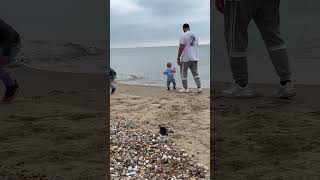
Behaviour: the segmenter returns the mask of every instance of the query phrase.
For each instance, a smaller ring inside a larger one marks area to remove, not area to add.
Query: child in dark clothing
[[[116,90],[116,86],[115,88],[114,82],[116,78],[116,71],[114,71],[111,67],[110,70],[110,80],[111,94],[115,94],[114,93]]]
[[[14,99],[18,92],[19,88],[17,81],[11,77],[7,71],[5,71],[4,67],[12,62],[13,58],[17,55],[20,50],[21,43],[20,36],[11,26],[2,20],[0,18],[0,80],[2,80],[5,86],[6,90],[2,100],[4,102],[8,102]]]

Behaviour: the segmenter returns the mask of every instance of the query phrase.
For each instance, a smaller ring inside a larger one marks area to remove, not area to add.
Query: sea
[[[304,1],[303,6],[301,6],[301,1],[297,0],[282,0],[280,8],[280,29],[282,36],[286,42],[292,73],[292,79],[296,84],[311,85],[320,85],[320,23],[317,23],[316,17],[319,17],[320,12],[313,8],[320,7],[320,1],[314,0]],[[270,60],[270,58],[262,38],[258,29],[254,22],[252,21],[249,26],[248,35],[249,33],[248,59],[249,83],[279,84],[279,79]],[[229,62],[226,51],[226,46],[224,36],[224,27],[223,16],[215,10],[212,17],[213,27],[211,30],[213,33],[211,42],[212,48],[211,71],[212,69],[211,80],[214,82],[231,82],[232,79]]]
[[[63,72],[98,74],[105,74],[107,78],[107,73],[106,57],[110,55],[110,65],[117,73],[117,77],[116,81],[120,83],[140,85],[161,86],[166,86],[166,77],[163,73],[166,69],[166,63],[170,61],[177,70],[175,77],[178,87],[181,87],[181,83],[179,67],[176,63],[176,59],[178,47],[174,46],[162,47],[148,47],[126,48],[114,48],[110,49],[110,54],[108,52],[105,48],[105,44],[101,42],[56,42],[48,41],[35,40],[31,41],[22,41],[22,51],[16,59],[17,62],[29,67],[44,70]],[[198,65],[198,70],[201,78],[202,88],[210,88],[210,49],[209,45],[200,45],[200,53],[201,59]],[[194,88],[196,86],[189,69],[189,87]]]
[[[165,47],[148,47],[126,48],[112,48],[110,51],[110,65],[117,73],[117,80],[122,83],[143,85],[160,86],[166,86],[166,77],[163,73],[166,69],[167,62],[171,62],[177,71],[175,76],[178,88],[181,84],[181,80],[180,76],[179,67],[176,62],[176,59],[178,50],[178,46],[169,46]],[[198,71],[200,75],[203,88],[210,88],[210,45],[199,45],[201,59],[198,65]],[[188,77],[188,81],[189,87],[193,88],[196,87],[195,83],[192,76],[191,72],[189,70]]]
[[[108,52],[105,47],[106,47],[105,42],[90,41],[72,42],[58,42],[37,40],[29,41],[22,41],[21,53],[14,59],[19,63],[29,67],[44,70],[56,71],[61,72],[81,73],[98,74],[106,74],[107,71],[106,58],[108,56]]]

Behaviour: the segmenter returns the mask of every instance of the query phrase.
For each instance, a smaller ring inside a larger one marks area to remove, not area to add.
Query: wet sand
[[[21,66],[16,66],[10,68],[17,78],[20,86],[20,93],[10,104],[0,103],[0,179],[39,179],[43,178],[56,179],[77,179],[81,178],[104,179],[106,171],[105,165],[106,161],[105,153],[106,141],[106,117],[105,113],[106,107],[106,95],[104,91],[106,81],[104,75],[76,74],[36,70]],[[0,92],[4,92],[3,86],[0,86]]]

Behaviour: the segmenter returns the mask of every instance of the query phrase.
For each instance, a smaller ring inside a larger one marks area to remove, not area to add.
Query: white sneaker
[[[225,97],[240,98],[250,98],[257,97],[257,93],[254,91],[250,89],[246,86],[247,87],[242,87],[235,83],[230,87],[231,88],[222,91],[222,95]]]
[[[188,93],[190,91],[188,89],[182,88],[182,89],[178,91],[181,93]]]
[[[197,88],[196,92],[199,93],[203,92],[202,91],[202,88]]]
[[[290,82],[287,83],[287,84],[283,86],[281,85],[280,84],[280,88],[275,91],[274,90],[273,97],[278,98],[287,98],[294,97],[296,94],[293,84]]]

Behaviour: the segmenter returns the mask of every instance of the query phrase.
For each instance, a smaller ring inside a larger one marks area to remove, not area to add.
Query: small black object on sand
[[[167,137],[168,133],[175,133],[171,130],[170,130],[167,128],[163,126],[159,125],[159,127],[160,131],[159,131],[161,135],[164,135],[162,136],[166,135]]]

